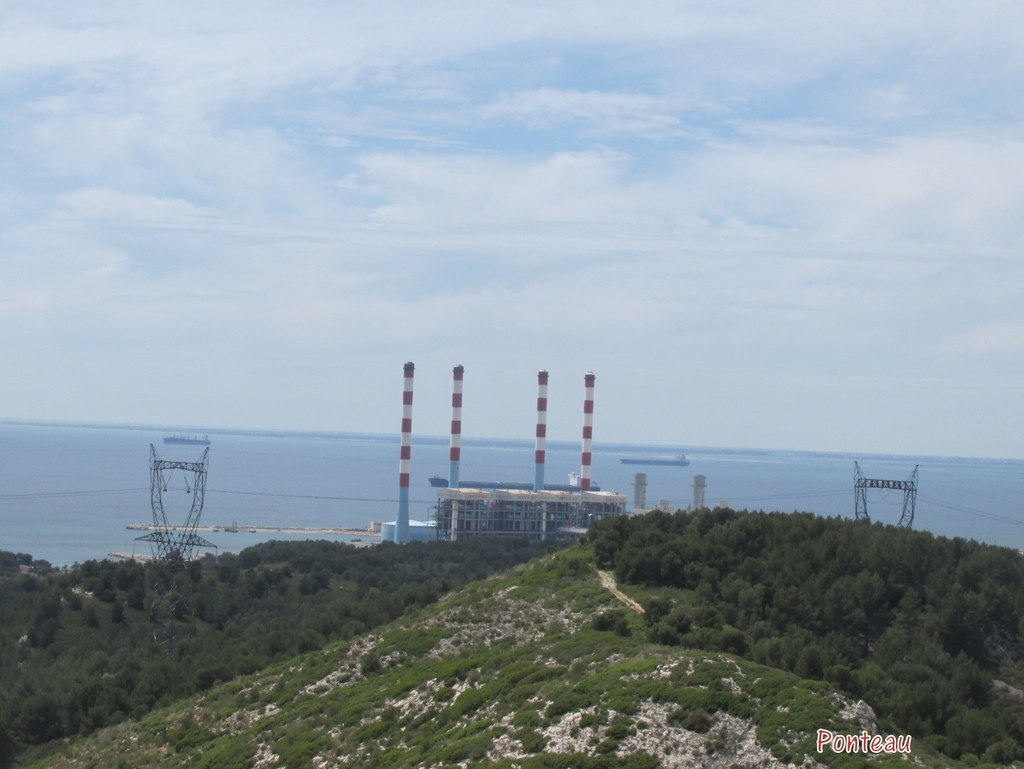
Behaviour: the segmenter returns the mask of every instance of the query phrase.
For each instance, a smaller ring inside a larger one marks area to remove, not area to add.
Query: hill
[[[579,545],[461,589],[376,631],[306,654],[72,744],[38,768],[183,766],[234,769],[253,767],[500,767],[593,769],[675,767],[864,767],[864,756],[816,751],[817,729],[835,733],[885,735],[893,725],[879,721],[870,707],[838,692],[833,686],[748,660],[734,653],[684,648],[648,641],[645,617],[622,602],[595,570],[590,545]],[[869,760],[873,767],[962,765],[914,742],[908,755],[881,755]],[[658,597],[642,590],[626,588],[643,605]]]
[[[802,514],[754,514],[725,510],[705,510],[690,514],[661,514],[604,520],[591,531],[597,564],[614,570],[620,580],[644,586],[655,598],[648,607],[649,636],[665,643],[728,651],[811,678],[827,680],[843,690],[873,703],[881,716],[947,754],[1006,762],[1024,759],[1024,560],[1015,550],[867,522]]]
[[[401,548],[390,544],[363,549],[327,542],[273,542],[174,569],[170,564],[92,561],[61,571],[25,555],[0,552],[0,768],[38,746],[76,735],[81,736],[130,717],[138,718],[163,705],[304,652],[319,649],[332,640],[354,638],[415,608],[431,603],[453,589],[551,550],[550,546],[520,540],[491,540],[473,543],[417,543]]]

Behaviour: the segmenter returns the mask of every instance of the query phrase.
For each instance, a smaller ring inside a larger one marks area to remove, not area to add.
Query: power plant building
[[[477,537],[509,536],[542,540],[553,539],[574,539],[582,536],[593,521],[606,517],[626,514],[627,497],[611,492],[536,491],[513,489],[492,489],[449,488],[439,490],[436,517],[438,538],[456,540]]]
[[[463,368],[459,366],[453,371],[452,463],[450,487],[439,490],[435,511],[438,539],[456,540],[474,537],[522,537],[541,540],[578,538],[583,535],[592,522],[603,517],[626,514],[626,497],[621,494],[591,490],[591,465],[595,375],[588,371],[584,378],[584,392],[581,467],[577,489],[554,489],[546,487],[544,480],[546,443],[548,372],[542,369],[538,375],[534,489],[503,488],[497,483],[494,488],[460,488],[458,479],[459,447],[458,439],[461,434]]]
[[[410,361],[404,368],[402,435],[400,454],[398,515],[395,522],[384,524],[381,538],[399,543],[435,536],[439,539],[451,541],[475,537],[514,537],[548,540],[580,538],[593,522],[604,517],[626,515],[627,498],[621,494],[599,490],[591,481],[595,374],[587,372],[584,377],[583,421],[580,471],[577,480],[567,486],[544,484],[548,371],[538,372],[537,416],[534,481],[532,485],[460,481],[460,470],[464,367],[456,366],[453,370],[452,408],[449,478],[447,487],[438,490],[438,501],[434,509],[436,526],[409,520],[409,493],[414,365]]]

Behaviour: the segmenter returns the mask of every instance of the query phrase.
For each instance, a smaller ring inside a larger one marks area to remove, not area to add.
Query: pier
[[[381,540],[381,533],[379,529],[360,529],[337,527],[308,527],[244,525],[233,523],[229,525],[212,525],[195,527],[195,531],[264,534],[270,533],[342,536],[354,537],[343,544],[357,547],[369,547],[379,544]],[[133,552],[113,551],[108,553],[108,557],[145,562],[153,560],[152,556]],[[140,531],[153,531],[161,528],[151,523],[131,523],[126,526],[127,530]],[[185,528],[178,526],[170,526],[166,528],[177,531]]]
[[[245,525],[233,523],[229,525],[207,525],[195,527],[195,531],[212,532],[247,533],[320,534],[338,536],[364,537],[370,539],[380,539],[380,530],[333,527],[326,528],[320,527],[277,526]],[[126,528],[130,530],[143,531],[153,531],[159,528],[153,523],[130,523]],[[173,530],[179,530],[184,527],[168,526]]]
[[[116,558],[143,563],[148,562],[153,560],[152,556],[149,555],[137,554],[133,552],[121,551],[112,551],[107,553],[108,557]]]

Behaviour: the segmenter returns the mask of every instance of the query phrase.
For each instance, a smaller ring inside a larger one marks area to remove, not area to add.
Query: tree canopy
[[[1014,550],[889,526],[809,514],[753,513],[721,509],[671,514],[656,511],[640,517],[603,519],[589,531],[598,567],[614,569],[618,580],[654,588],[646,613],[649,638],[664,643],[728,651],[811,678],[826,680],[871,703],[881,716],[953,756],[989,754],[990,758],[1024,758],[1024,704],[992,681],[1013,681],[1019,689],[1024,678],[1024,558]]]
[[[243,674],[260,670],[273,662],[322,647],[329,640],[351,638],[398,617],[407,610],[433,602],[452,589],[527,560],[551,548],[549,544],[507,539],[484,539],[467,542],[435,542],[360,548],[325,541],[271,542],[242,551],[179,566],[157,563],[91,561],[60,571],[25,554],[0,553],[0,766],[28,747],[72,735],[85,734]]]

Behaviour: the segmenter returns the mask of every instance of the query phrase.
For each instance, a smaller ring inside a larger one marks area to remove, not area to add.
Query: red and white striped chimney
[[[409,541],[409,490],[411,455],[413,387],[414,366],[413,362],[407,362],[404,367],[403,412],[401,438],[399,484],[399,506],[395,529],[394,542],[399,543],[405,543]]]
[[[535,452],[535,472],[534,491],[540,491],[544,489],[545,454],[546,448],[546,422],[548,387],[548,370],[540,370],[538,376],[537,418]]]
[[[464,368],[461,364],[453,368],[452,415],[451,428],[449,488],[457,488],[459,484],[459,474],[461,443],[462,395]]]
[[[581,492],[586,492],[590,490],[591,480],[592,440],[595,375],[588,371],[585,375],[585,387],[583,417],[580,487]]]

